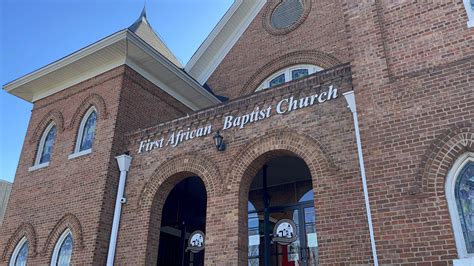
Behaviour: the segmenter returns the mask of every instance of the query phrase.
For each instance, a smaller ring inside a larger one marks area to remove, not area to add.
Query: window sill
[[[39,164],[29,167],[28,171],[31,172],[39,169],[44,168],[49,166],[49,162],[44,162],[46,163]]]
[[[463,259],[459,259],[453,260],[453,266],[470,266],[474,264],[472,264],[474,259],[474,258],[465,258]]]
[[[88,149],[86,150],[85,150],[71,154],[68,157],[69,160],[82,156],[89,154],[92,152],[92,149]]]
[[[471,20],[467,22],[468,29],[469,28],[473,28],[474,26],[474,20]]]

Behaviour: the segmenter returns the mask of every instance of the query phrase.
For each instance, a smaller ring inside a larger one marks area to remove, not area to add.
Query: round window
[[[274,10],[271,16],[271,24],[274,28],[279,29],[284,29],[289,27],[299,21],[303,14],[304,8],[303,3],[299,0],[285,0],[279,4]]]
[[[263,26],[267,32],[273,35],[283,35],[288,33],[292,31],[301,25],[305,20],[308,16],[311,10],[312,0],[275,0],[271,1],[267,1],[266,7],[262,16],[263,20]]]

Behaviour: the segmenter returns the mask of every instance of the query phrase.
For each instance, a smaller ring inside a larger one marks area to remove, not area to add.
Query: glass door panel
[[[298,209],[289,209],[278,211],[270,212],[270,237],[271,241],[270,258],[270,265],[283,266],[295,266],[302,265],[302,260],[300,252],[301,251],[300,242],[300,226],[299,222],[300,218]],[[294,232],[297,236],[297,240],[287,245],[280,244],[272,240],[275,236],[273,232],[275,224],[282,219],[290,219],[295,223],[296,227],[296,231]]]
[[[249,236],[248,243],[248,265],[251,266],[264,265],[259,263],[261,260],[263,264],[263,241],[264,237],[263,232],[263,214],[261,213],[253,212],[248,214],[248,238]]]
[[[279,156],[269,160],[256,174],[250,186],[248,201],[248,265],[278,266],[315,265],[317,257],[317,243],[316,231],[314,227],[314,209],[309,208],[314,206],[314,197],[311,174],[308,167],[302,159],[290,156]],[[277,224],[279,232],[272,232]],[[277,77],[274,81],[282,77]]]
[[[306,241],[305,250],[305,258],[307,262],[307,265],[312,265],[310,266],[318,265],[318,247],[316,227],[315,218],[315,210],[313,206],[308,208],[304,208],[305,230]]]
[[[290,208],[271,208],[269,215],[270,254],[269,265],[282,266],[314,266],[318,265],[318,246],[315,219],[315,211],[314,207],[297,206]],[[248,221],[248,266],[265,265],[264,215],[264,212],[254,212],[249,212]],[[288,245],[282,245],[272,240],[274,236],[273,231],[275,224],[282,219],[290,219],[295,223],[296,227],[297,239],[292,243]]]

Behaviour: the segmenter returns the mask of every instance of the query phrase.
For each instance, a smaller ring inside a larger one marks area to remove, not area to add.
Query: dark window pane
[[[96,124],[96,113],[94,110],[89,116],[86,121],[83,131],[83,133],[80,147],[80,151],[91,149],[93,144],[95,134]]]
[[[285,83],[285,74],[282,74],[278,76],[271,80],[269,84],[269,87],[272,87]]]
[[[57,265],[60,266],[69,266],[70,264],[71,257],[73,248],[73,240],[71,234],[68,234],[66,238],[64,240],[60,248],[58,255]]]
[[[39,163],[45,163],[50,161],[50,159],[52,151],[56,133],[56,128],[54,125],[48,132],[46,137],[42,148],[42,152],[41,157]]]
[[[466,246],[467,253],[474,253],[474,163],[472,162],[464,167],[461,172],[456,181],[456,189],[455,187],[456,198],[461,224]]]
[[[16,258],[15,257],[15,261],[14,265],[17,266],[26,266],[28,254],[28,242],[24,242],[22,246]]]
[[[292,80],[294,80],[308,75],[309,74],[309,70],[307,69],[295,69],[297,70],[292,70]]]

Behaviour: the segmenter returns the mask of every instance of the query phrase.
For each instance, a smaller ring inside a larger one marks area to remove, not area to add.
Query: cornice
[[[9,83],[4,86],[4,90],[29,102],[35,102],[120,66],[127,65],[152,82],[166,92],[193,110],[198,110],[221,102],[215,96],[204,88],[195,80],[148,44],[132,31],[125,29],[109,36],[99,41],[42,68]],[[144,69],[153,69],[162,68],[167,73],[151,72]],[[165,82],[174,83],[174,81],[179,82],[179,86],[173,88]],[[134,54],[130,54],[130,49],[134,49]],[[161,79],[168,79],[163,83]]]

